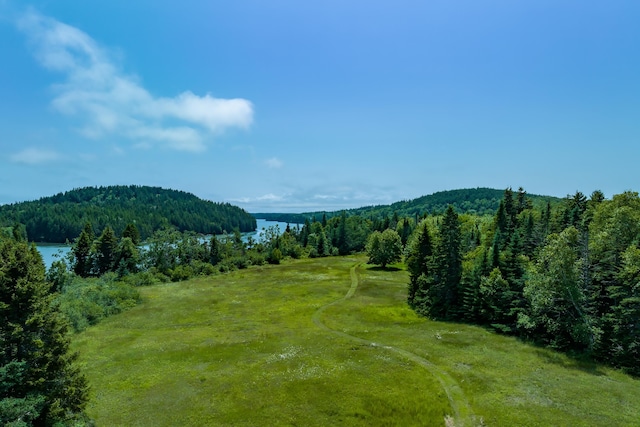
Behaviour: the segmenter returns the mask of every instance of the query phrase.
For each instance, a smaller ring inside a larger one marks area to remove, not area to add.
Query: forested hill
[[[130,222],[138,227],[142,240],[151,235],[154,231],[164,227],[173,227],[181,231],[192,231],[205,234],[219,234],[225,231],[230,232],[236,230],[243,232],[256,230],[256,219],[241,208],[225,203],[217,203],[203,200],[192,194],[182,191],[145,186],[108,186],[106,187],[89,187],[76,189],[37,200],[0,206],[0,227],[13,225],[19,223],[25,225],[29,241],[60,243],[73,240],[79,235],[85,223],[89,220],[95,230],[101,230],[108,225],[119,235]]]
[[[399,217],[413,217],[422,215],[426,213],[435,214],[443,213],[450,204],[459,213],[467,213],[481,215],[494,215],[504,194],[504,189],[479,188],[451,190],[438,192],[407,201],[401,201],[388,205],[378,205],[346,210],[348,215],[357,215],[370,218],[381,218],[392,217],[396,212]],[[340,215],[341,211],[331,212],[324,212],[320,211],[298,214],[276,213],[258,213],[252,214],[257,218],[295,223],[303,223],[306,219],[315,218],[320,220],[325,213],[328,219],[333,216]],[[536,205],[542,205],[549,201],[553,204],[561,200],[555,197],[526,194],[528,198]]]

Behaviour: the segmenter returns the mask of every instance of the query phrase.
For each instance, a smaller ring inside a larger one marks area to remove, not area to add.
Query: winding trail
[[[472,409],[462,390],[454,378],[444,371],[428,360],[409,351],[399,348],[378,343],[348,334],[344,332],[332,329],[325,325],[321,320],[321,316],[328,308],[341,303],[351,298],[355,293],[360,282],[360,278],[357,270],[361,263],[355,265],[350,269],[351,285],[345,296],[325,305],[321,307],[313,314],[312,319],[316,326],[328,332],[368,346],[377,347],[393,352],[425,368],[431,375],[437,379],[446,394],[453,412],[453,419],[456,427],[468,426],[472,426],[477,422]]]

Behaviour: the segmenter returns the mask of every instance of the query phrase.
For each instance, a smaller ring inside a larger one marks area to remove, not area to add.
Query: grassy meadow
[[[266,266],[187,281],[140,288],[144,303],[76,335],[73,342],[93,390],[87,413],[101,426],[171,426],[182,425],[263,426],[388,425],[411,426],[637,426],[640,421],[640,382],[607,367],[574,361],[568,357],[468,325],[434,322],[416,316],[405,304],[408,275],[400,269],[381,270],[365,264],[366,258],[355,256],[288,261],[280,266]]]

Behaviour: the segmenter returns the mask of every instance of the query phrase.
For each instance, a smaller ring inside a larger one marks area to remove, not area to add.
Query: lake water
[[[45,265],[48,269],[54,261],[66,256],[72,247],[67,245],[45,244],[37,244],[37,248],[41,254]],[[251,237],[256,242],[261,242],[264,237],[264,230],[272,226],[278,226],[280,233],[285,231],[287,223],[275,221],[267,221],[263,219],[256,219],[257,227],[256,231],[244,233],[242,235],[242,239],[246,242]],[[298,224],[291,224],[290,227],[293,228]]]

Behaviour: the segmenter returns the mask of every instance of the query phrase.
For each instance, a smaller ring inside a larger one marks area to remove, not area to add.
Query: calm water
[[[54,261],[66,256],[70,250],[70,246],[65,245],[45,244],[38,244],[37,247],[41,254],[46,267],[49,268]],[[272,226],[277,226],[282,234],[285,231],[287,223],[274,221],[267,221],[263,219],[257,219],[257,230],[253,232],[243,233],[242,237],[245,242],[251,237],[254,241],[258,242],[262,241],[264,230]],[[291,224],[289,227],[294,228],[297,224]]]

